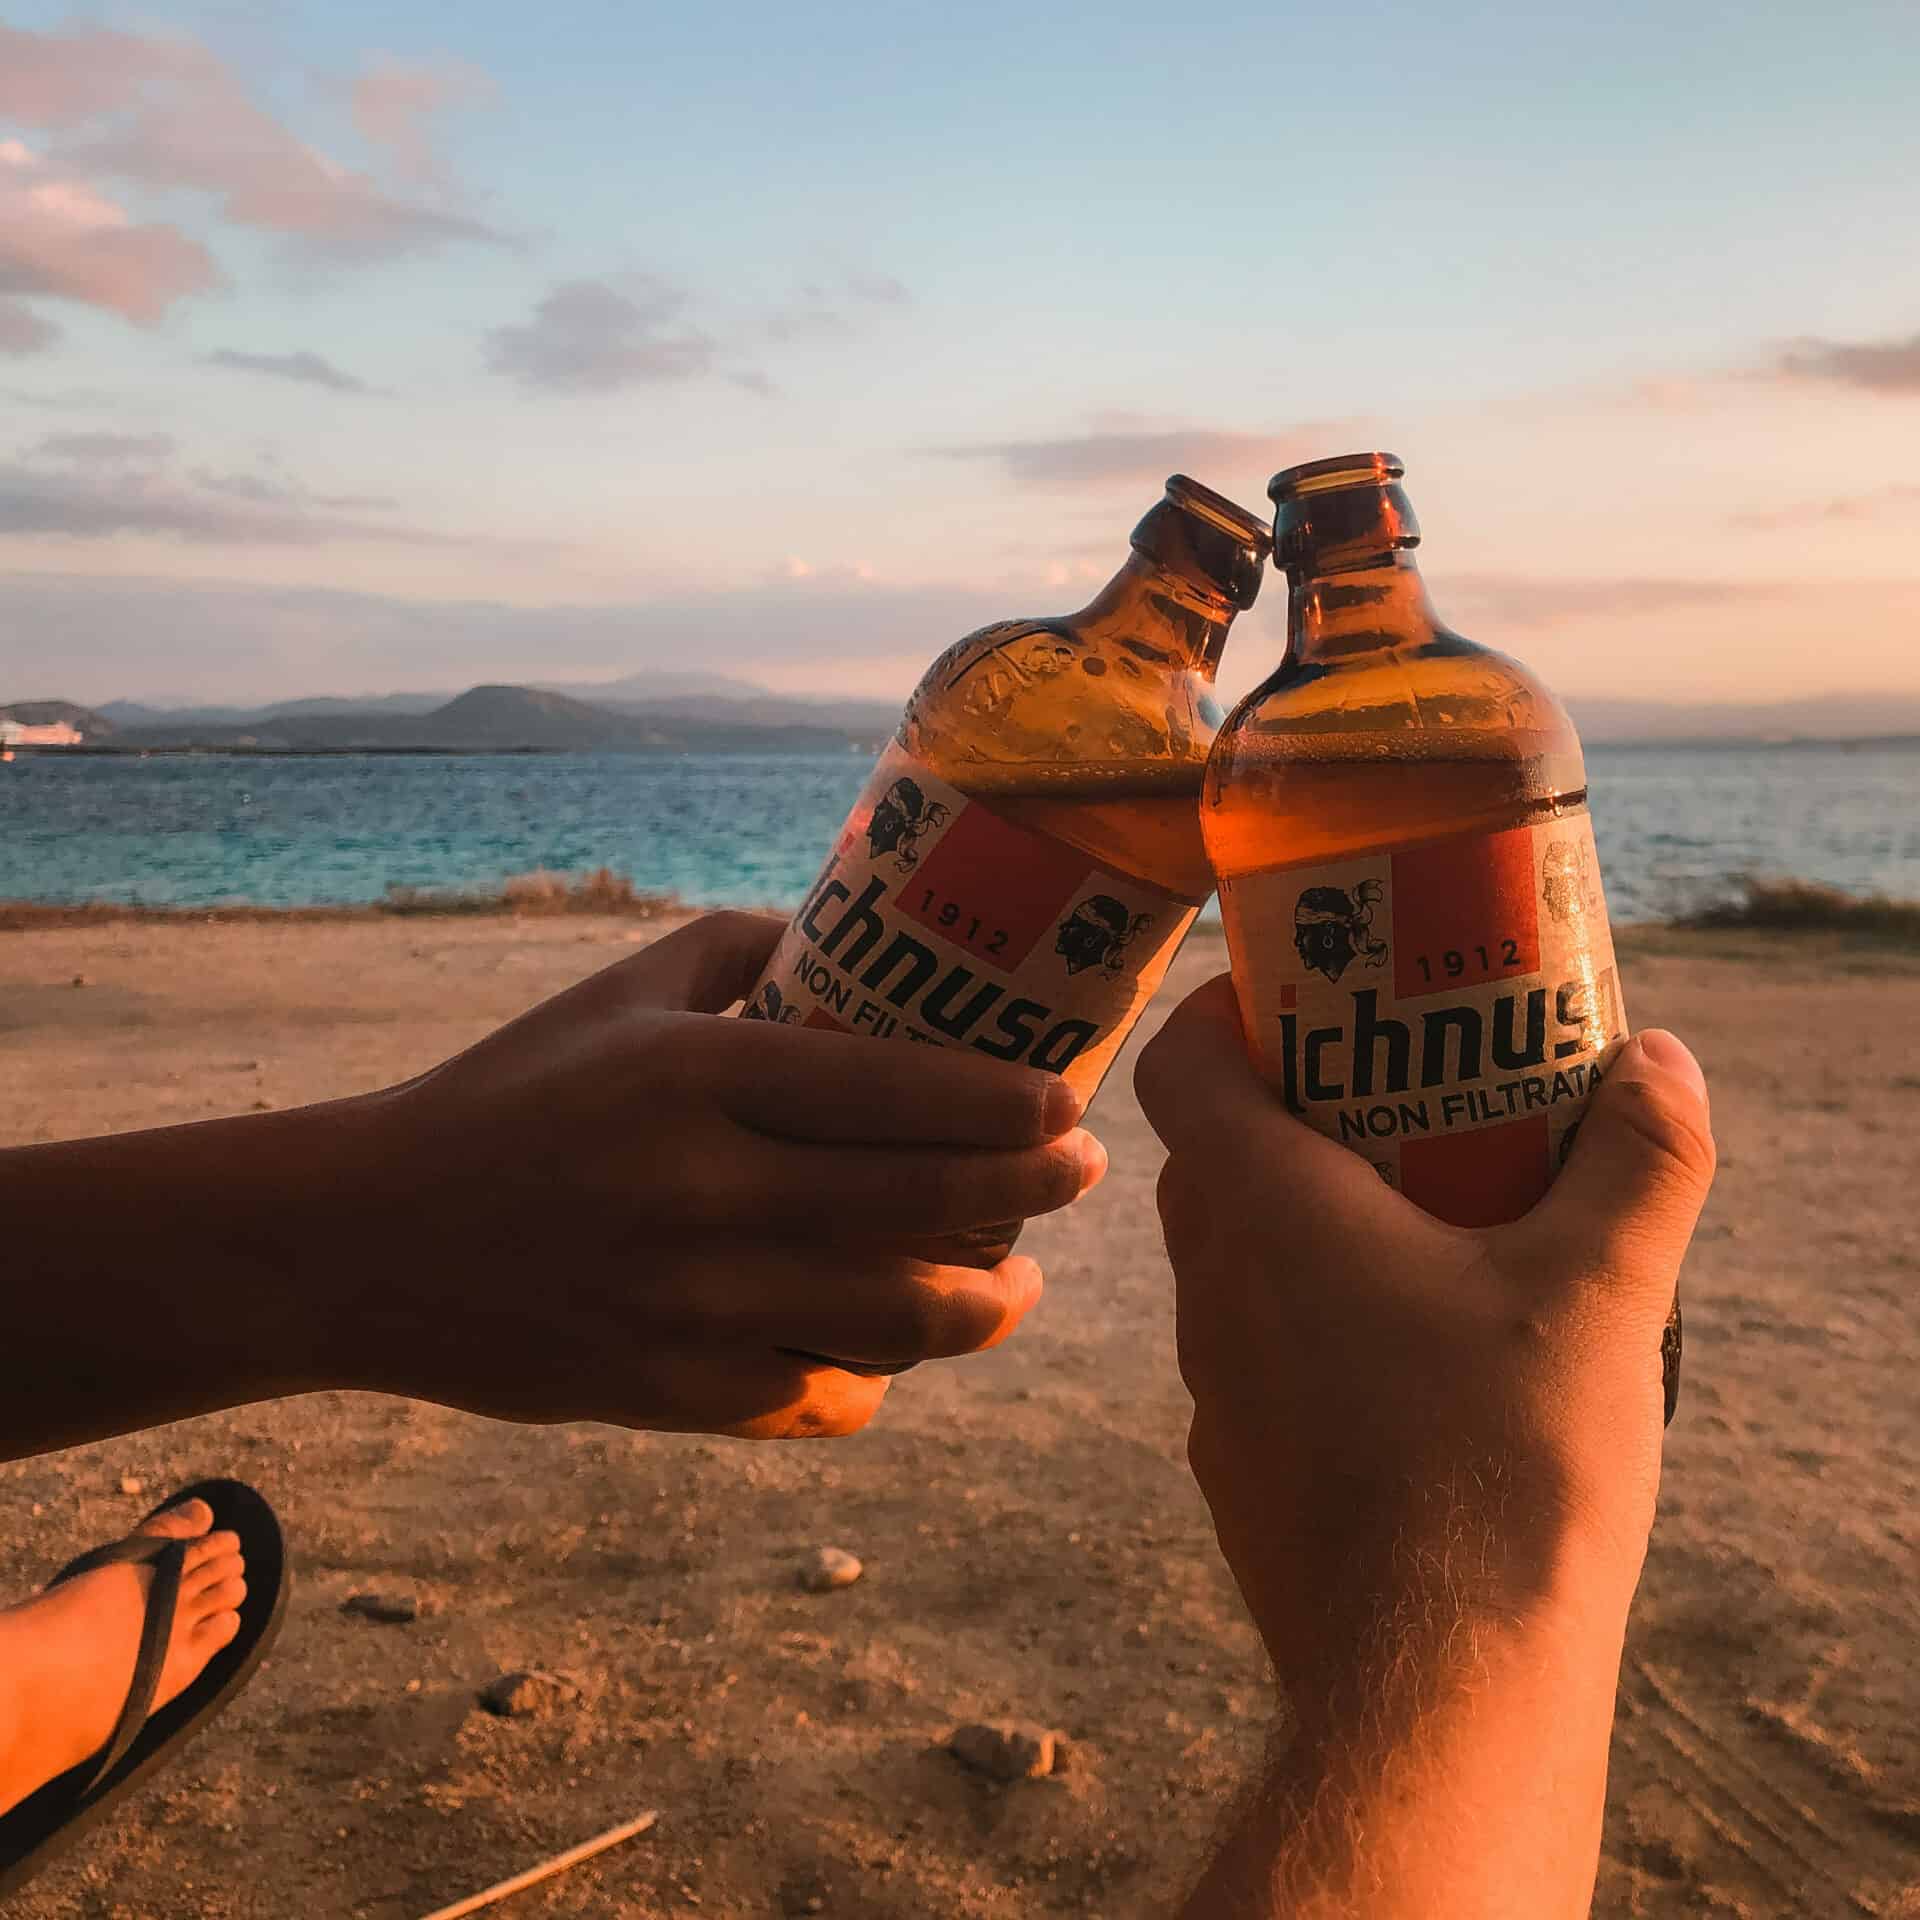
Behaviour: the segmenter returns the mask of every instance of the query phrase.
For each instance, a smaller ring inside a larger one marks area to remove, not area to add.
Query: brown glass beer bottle
[[[1565,1161],[1589,1098],[1628,1027],[1589,819],[1582,749],[1567,715],[1549,691],[1516,662],[1449,631],[1434,612],[1412,555],[1420,534],[1393,455],[1366,453],[1298,465],[1273,478],[1275,560],[1289,578],[1289,638],[1282,666],[1223,723],[1207,771],[1201,814],[1245,1029],[1257,1064],[1295,1112],[1368,1159],[1387,1182],[1439,1218],[1468,1227],[1510,1221],[1533,1205]],[[1678,1304],[1662,1347],[1670,1418],[1678,1385]]]
[[[988,1058],[1053,1070],[1090,1098],[1213,886],[1198,827],[1198,796],[1218,716],[1210,693],[1220,652],[1235,614],[1255,601],[1270,541],[1263,523],[1196,482],[1178,475],[1134,530],[1127,561],[1079,613],[986,626],[951,646],[925,675],[820,873],[745,1007],[746,1015],[859,1035],[973,1049]]]

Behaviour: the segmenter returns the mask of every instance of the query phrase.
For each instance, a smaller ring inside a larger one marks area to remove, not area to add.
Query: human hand
[[[1679,1267],[1715,1169],[1706,1090],[1697,1063],[1673,1036],[1653,1031],[1625,1044],[1593,1101],[1565,1173],[1531,1213],[1511,1225],[1476,1232],[1442,1224],[1387,1187],[1364,1161],[1290,1116],[1249,1066],[1229,980],[1222,975],[1188,998],[1141,1057],[1135,1079],[1144,1110],[1171,1154],[1160,1183],[1160,1208],[1176,1277],[1181,1368],[1196,1402],[1189,1453],[1227,1559],[1281,1674],[1300,1687],[1339,1667],[1414,1581],[1439,1578],[1453,1599],[1510,1612],[1550,1605],[1569,1592],[1625,1616],[1652,1523],[1662,1440],[1660,1337]]]
[[[943,1237],[1064,1207],[1104,1172],[1105,1152],[1076,1125],[1081,1102],[1059,1078],[947,1050],[861,1043],[800,1028],[715,1018],[755,981],[783,927],[774,918],[722,912],[695,922],[534,1010],[448,1063],[363,1105],[379,1165],[355,1203],[350,1263],[329,1283],[355,1296],[334,1318],[351,1350],[335,1370],[351,1382],[520,1420],[596,1419],[629,1426],[780,1437],[852,1433],[873,1416],[888,1384],[806,1356],[892,1366],[993,1347],[1038,1300],[1042,1276],[1032,1259],[1007,1258],[983,1272],[925,1257]]]

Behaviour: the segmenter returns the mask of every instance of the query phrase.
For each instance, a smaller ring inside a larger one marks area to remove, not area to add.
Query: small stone
[[[422,1689],[421,1679],[415,1678],[405,1682],[404,1692],[411,1695],[419,1693]]]
[[[823,1877],[817,1873],[805,1872],[792,1875],[782,1884],[779,1895],[781,1912],[787,1916],[807,1916],[826,1912],[828,1904],[828,1887]]]
[[[502,1717],[524,1718],[541,1716],[574,1697],[574,1689],[557,1675],[538,1670],[516,1670],[501,1674],[478,1694],[479,1703],[488,1711]]]
[[[418,1599],[410,1593],[355,1592],[342,1603],[341,1611],[387,1625],[412,1623],[419,1617],[420,1609]]]
[[[797,1574],[798,1585],[810,1592],[825,1593],[849,1586],[859,1580],[863,1572],[862,1563],[855,1555],[836,1547],[824,1546],[815,1549],[807,1558]]]
[[[1006,1782],[1047,1777],[1055,1768],[1057,1736],[1054,1732],[1026,1723],[1003,1722],[991,1724],[971,1724],[958,1728],[948,1741],[948,1749],[961,1763],[992,1778]]]
[[[121,1494],[128,1496],[139,1496],[144,1490],[144,1482],[141,1478],[131,1475],[123,1475],[119,1483]]]
[[[90,983],[88,977],[83,974],[75,974],[71,980],[71,986],[76,989],[87,987]]]

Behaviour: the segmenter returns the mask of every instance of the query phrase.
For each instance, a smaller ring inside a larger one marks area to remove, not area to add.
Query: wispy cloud
[[[1568,579],[1516,574],[1450,574],[1436,570],[1437,591],[1444,613],[1471,634],[1479,623],[1507,628],[1548,629],[1572,619],[1599,617],[1627,619],[1694,609],[1711,609],[1778,600],[1784,592],[1798,591],[1798,582],[1786,587],[1777,581],[1636,577]]]
[[[1875,342],[1842,342],[1810,336],[1792,342],[1779,354],[1772,371],[1790,378],[1825,381],[1878,393],[1920,393],[1920,332],[1906,338]]]
[[[1017,486],[1063,491],[1156,484],[1173,471],[1188,471],[1200,478],[1210,473],[1274,469],[1321,454],[1351,436],[1352,428],[1337,424],[1300,426],[1269,434],[1198,428],[1155,430],[1101,430],[1049,439],[1000,441],[929,449],[941,458],[996,463]]]
[[[436,144],[439,118],[451,109],[491,103],[497,93],[491,77],[477,66],[459,59],[405,60],[383,55],[372,57],[353,84],[350,105],[356,128],[369,143],[386,152],[400,177],[419,187],[443,194],[453,187]]]
[[[165,433],[131,434],[109,431],[74,431],[47,435],[29,449],[29,456],[76,465],[155,464],[169,459],[177,446],[173,436]]]
[[[0,299],[0,354],[21,356],[45,350],[59,338],[59,328],[17,300]]]
[[[44,32],[0,26],[0,115],[51,131],[59,164],[84,176],[105,176],[153,187],[193,189],[216,197],[222,217],[236,225],[278,234],[306,255],[340,261],[374,261],[422,253],[452,242],[515,245],[511,236],[456,204],[432,155],[425,129],[429,116],[471,92],[423,80],[418,69],[372,69],[367,114],[376,142],[405,176],[400,192],[318,151],[254,102],[236,73],[211,50],[192,40],[82,26]]]
[[[157,321],[175,300],[215,285],[219,277],[208,250],[171,225],[135,223],[124,208],[16,140],[0,141],[0,295],[49,297],[101,308],[141,324]],[[5,29],[0,27],[0,94],[4,91]]]
[[[366,382],[346,372],[324,356],[308,350],[279,354],[219,349],[203,355],[203,362],[208,365],[275,377],[316,386],[338,393],[371,394],[377,391]]]
[[[772,311],[765,324],[769,337],[782,343],[848,339],[862,331],[862,325],[848,310],[849,306],[903,306],[912,299],[904,282],[888,274],[847,271],[800,283],[790,299]]]
[[[1726,524],[1737,529],[1757,531],[1779,531],[1834,523],[1855,524],[1872,521],[1900,509],[1911,510],[1913,503],[1920,502],[1920,484],[1894,483],[1868,493],[1830,497],[1823,500],[1801,502],[1777,508],[1742,511],[1728,515]]]
[[[169,436],[74,433],[45,437],[22,460],[0,461],[0,537],[34,535],[93,541],[123,535],[164,537],[204,545],[312,547],[353,541],[430,546],[460,544],[453,536],[349,515],[384,503],[355,497],[315,495],[286,482],[238,475],[178,474],[169,464],[174,444]]]
[[[330,494],[311,490],[294,481],[252,473],[194,469],[191,478],[196,485],[212,493],[265,506],[294,507],[335,512],[383,512],[397,509],[400,503],[394,496],[370,494]]]
[[[716,341],[683,319],[690,298],[684,290],[654,276],[635,276],[626,292],[605,280],[580,279],[555,285],[538,303],[529,321],[498,328],[489,337],[486,362],[491,370],[531,387],[561,392],[606,392],[636,385],[684,381],[714,372],[718,353]]]

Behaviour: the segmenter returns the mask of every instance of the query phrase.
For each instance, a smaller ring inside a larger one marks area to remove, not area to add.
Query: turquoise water
[[[317,759],[24,757],[0,768],[0,899],[63,903],[103,900],[158,905],[354,903],[377,900],[391,887],[489,891],[515,872],[615,867],[648,891],[674,892],[693,904],[789,905],[799,899],[868,769],[862,754],[797,756],[346,757]],[[1588,755],[1593,807],[1611,907],[1618,920],[1658,919],[1729,893],[1744,872],[1793,876],[1920,899],[1920,746],[1697,749],[1595,747]]]

